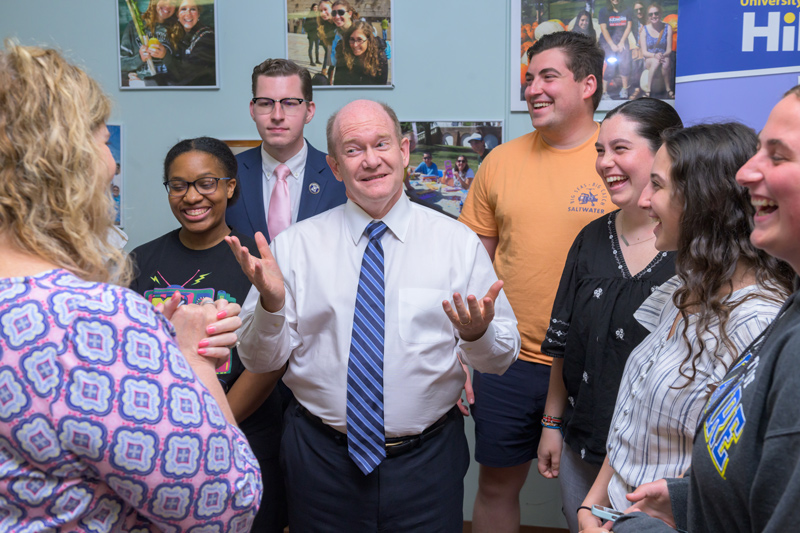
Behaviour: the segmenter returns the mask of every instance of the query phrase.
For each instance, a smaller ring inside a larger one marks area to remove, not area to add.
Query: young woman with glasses
[[[662,21],[663,13],[662,7],[656,3],[651,3],[647,9],[647,17],[648,23],[640,29],[640,41],[643,55],[645,59],[645,67],[648,72],[648,77],[651,88],[656,70],[660,67],[669,98],[674,98],[674,93],[671,87],[671,61],[670,56],[672,41],[672,26]],[[649,91],[646,95],[650,95]]]
[[[370,24],[361,20],[354,22],[349,32],[345,34],[345,38],[337,47],[338,60],[336,73],[334,79],[334,85],[386,85],[388,78],[388,62],[385,50],[385,42],[380,38],[374,35]]]
[[[226,235],[236,235],[253,253],[257,253],[256,242],[226,226],[225,217],[226,206],[236,201],[239,195],[236,158],[226,144],[214,138],[202,137],[181,141],[171,148],[164,161],[164,182],[170,207],[181,227],[135,249],[132,253],[136,276],[129,287],[154,303],[178,290],[187,304],[205,297],[216,299],[222,298],[241,304],[249,291],[250,284],[224,240]],[[271,458],[264,453],[270,434],[275,432],[275,418],[280,412],[279,406],[266,401],[280,376],[273,374],[252,374],[244,368],[234,347],[229,363],[216,371],[239,427],[248,439],[265,475],[278,471],[277,458]],[[266,530],[257,527],[267,511],[278,507],[277,502],[269,501],[270,495],[264,492],[264,502],[254,524],[254,530]],[[281,403],[276,396],[274,403]]]

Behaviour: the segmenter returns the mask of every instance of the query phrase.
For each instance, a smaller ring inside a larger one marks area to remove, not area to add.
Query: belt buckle
[[[396,457],[405,453],[418,446],[420,441],[418,437],[413,437],[397,442],[389,443],[385,443],[386,456],[387,458]]]

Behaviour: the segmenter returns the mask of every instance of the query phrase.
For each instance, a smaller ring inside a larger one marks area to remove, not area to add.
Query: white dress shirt
[[[631,505],[624,495],[639,485],[667,477],[679,477],[689,468],[695,431],[701,411],[713,387],[720,382],[735,359],[773,320],[781,306],[763,298],[764,290],[755,285],[745,287],[734,292],[728,301],[735,301],[755,292],[759,295],[741,304],[731,312],[727,325],[727,333],[735,348],[734,354],[722,349],[722,358],[714,357],[717,341],[704,334],[705,350],[696,365],[697,374],[691,384],[679,372],[687,351],[683,337],[684,321],[680,319],[672,337],[667,338],[679,311],[671,298],[680,284],[679,278],[675,276],[655,290],[634,314],[635,319],[651,332],[632,352],[626,364],[619,390],[607,442],[608,458],[614,474],[609,484],[608,493],[613,509],[624,510]],[[696,354],[699,349],[695,317],[690,314],[687,335]],[[684,374],[691,375],[691,363],[682,366]],[[718,321],[712,325],[712,331],[718,335]]]
[[[293,225],[297,221],[305,171],[308,150],[306,141],[304,140],[302,149],[284,163],[289,167],[291,173],[287,178],[287,183],[289,190],[289,195],[292,217],[291,221]],[[268,213],[272,191],[274,187],[276,178],[275,170],[281,163],[275,159],[265,151],[262,143],[261,148],[264,212]]]
[[[456,404],[466,378],[456,356],[461,352],[463,361],[482,372],[502,374],[517,357],[521,344],[516,319],[503,291],[495,302],[495,318],[484,335],[474,343],[461,340],[441,306],[455,292],[482,298],[497,279],[490,259],[478,236],[461,223],[429,209],[412,204],[404,194],[382,220],[390,228],[381,240],[385,262],[385,323],[384,382],[385,428],[387,438],[421,433]],[[347,370],[357,289],[363,256],[368,240],[362,233],[373,219],[351,200],[347,203],[289,227],[271,243],[271,249],[285,279],[286,295],[284,309],[272,315],[261,307],[258,292],[253,287],[243,306],[239,355],[247,369],[256,372],[278,370],[289,360],[284,382],[293,392],[300,404],[340,432],[346,432],[346,404]]]

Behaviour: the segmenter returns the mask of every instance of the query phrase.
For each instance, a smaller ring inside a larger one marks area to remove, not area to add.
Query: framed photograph
[[[259,139],[257,140],[224,140],[225,144],[230,148],[234,155],[238,155],[240,153],[252,148],[260,146],[263,140]]]
[[[116,163],[116,171],[111,183],[111,190],[114,201],[115,217],[115,225],[122,229],[122,221],[121,214],[123,202],[124,190],[124,174],[123,161],[122,126],[117,124],[106,124],[109,131],[108,145]]]
[[[117,0],[117,22],[119,49],[120,89],[214,89],[219,87],[218,42],[216,31],[216,9],[215,0]]]
[[[350,87],[393,88],[393,69],[394,41],[393,36],[393,0],[324,0],[315,2],[311,0],[287,0],[287,57],[311,71],[313,85],[319,88],[345,88]]]
[[[409,139],[411,156],[409,166],[406,170],[405,185],[406,193],[412,201],[429,207],[454,218],[458,217],[475,175],[481,163],[491,150],[503,141],[503,121],[470,122],[458,121],[445,121],[417,122],[401,122],[402,135]]]
[[[512,28],[520,28],[519,34],[512,30],[510,46],[511,68],[511,111],[527,111],[524,98],[525,76],[528,67],[527,50],[544,35],[561,31],[574,31],[589,35],[598,40],[606,55],[603,79],[603,96],[598,111],[611,110],[624,101],[649,96],[674,102],[678,9],[678,0],[664,0],[658,3],[634,0],[512,0]]]

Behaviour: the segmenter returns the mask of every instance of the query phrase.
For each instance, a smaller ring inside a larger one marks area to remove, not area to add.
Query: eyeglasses
[[[658,12],[652,12],[647,14],[650,18],[657,17],[655,18],[660,17],[661,14]]]
[[[432,159],[432,157],[430,156],[423,156],[423,159],[426,160]]]
[[[339,16],[344,17],[348,12],[347,10],[343,9],[339,9],[337,10],[332,10],[331,13],[334,16]]]
[[[221,178],[213,177],[204,177],[191,182],[179,179],[171,179],[163,183],[170,197],[182,197],[186,195],[190,186],[194,186],[195,190],[200,194],[206,196],[214,193],[217,189],[219,180],[229,180],[232,178],[226,177]]]
[[[294,115],[300,110],[302,105],[306,100],[299,98],[284,98],[280,100],[276,100],[264,97],[256,97],[251,100],[253,104],[254,113],[258,115],[270,115],[275,109],[275,104],[279,103],[282,110],[288,116]]]
[[[465,160],[459,160],[461,159],[457,160],[457,163],[464,163],[467,161]]]
[[[640,8],[635,8],[636,13],[637,12],[641,12],[644,11],[644,8],[642,7]]]
[[[348,41],[352,45],[359,45],[364,43],[368,40],[367,39],[359,38],[352,38]]]

